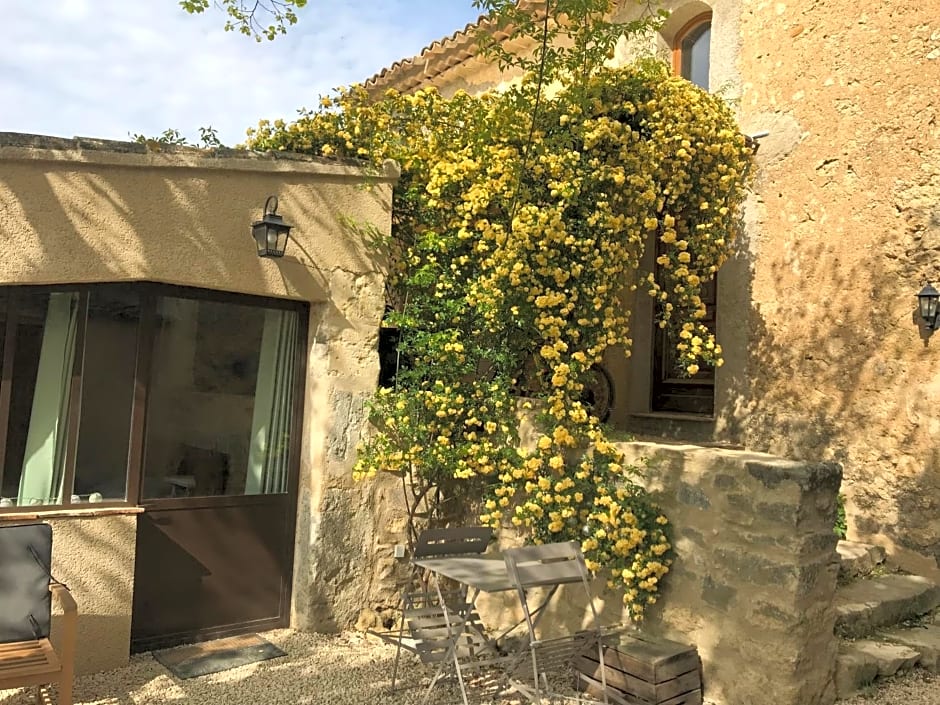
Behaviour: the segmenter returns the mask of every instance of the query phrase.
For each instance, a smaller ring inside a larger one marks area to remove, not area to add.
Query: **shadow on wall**
[[[328,299],[327,272],[338,265],[352,272],[375,273],[384,266],[376,247],[377,231],[368,221],[388,217],[391,208],[389,192],[366,187],[368,176],[296,173],[269,170],[264,159],[256,172],[243,169],[246,158],[181,152],[178,168],[83,163],[79,161],[5,161],[4,176],[0,181],[0,211],[8,213],[12,231],[7,233],[21,244],[0,270],[1,280],[18,283],[74,282],[145,279],[238,292],[291,296],[313,301]],[[250,224],[258,218],[266,195],[279,194],[284,218],[295,225],[287,253],[275,271],[258,258],[250,234]],[[38,137],[40,146],[74,149],[75,141],[63,140],[47,145]],[[218,168],[227,159],[241,162],[241,168]],[[92,149],[76,153],[75,160],[96,156]],[[212,161],[212,169],[198,168],[198,160]]]
[[[865,247],[862,255],[849,259],[840,254],[845,245],[793,234],[778,251],[761,253],[768,264],[750,311],[751,346],[748,366],[750,390],[737,411],[748,447],[798,459],[832,459],[844,464],[850,537],[884,544],[913,569],[940,572],[940,457],[934,447],[940,427],[935,411],[940,400],[940,380],[932,370],[940,361],[940,336],[929,336],[915,310],[921,272],[925,271],[930,254],[912,246],[902,258],[892,242]]]

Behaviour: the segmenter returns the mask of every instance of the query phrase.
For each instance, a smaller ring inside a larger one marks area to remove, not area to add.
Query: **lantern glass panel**
[[[918,293],[919,312],[925,323],[929,328],[934,329],[937,327],[937,319],[940,312],[940,293],[932,285],[928,284]]]

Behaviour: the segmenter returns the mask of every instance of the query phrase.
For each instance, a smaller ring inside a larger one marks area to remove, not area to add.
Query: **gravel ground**
[[[193,679],[179,680],[147,654],[134,656],[127,668],[77,678],[75,690],[75,705],[374,705],[416,705],[421,702],[430,673],[420,666],[412,655],[404,654],[399,678],[404,687],[395,693],[389,692],[390,678],[396,649],[375,638],[356,633],[328,635],[279,630],[262,635],[288,652],[288,656]],[[940,705],[940,676],[915,670],[867,689],[850,699],[841,701],[839,705]],[[446,684],[436,688],[430,703],[434,705],[459,705],[459,690]],[[25,690],[0,692],[0,705],[34,705],[32,692]],[[473,697],[473,705],[519,705],[519,698],[494,699]]]
[[[87,705],[416,705],[421,702],[431,673],[423,668],[412,655],[404,653],[398,679],[403,687],[393,694],[389,691],[395,648],[375,638],[355,633],[328,635],[278,630],[261,635],[288,653],[285,657],[248,665],[208,676],[179,680],[147,654],[132,657],[129,667],[78,678],[75,685],[75,704]],[[458,705],[461,701],[458,688],[447,683],[436,687],[430,703],[434,705]],[[35,705],[31,690],[22,689],[17,691],[0,691],[0,705]],[[472,697],[473,705],[518,705],[519,698],[492,698]]]
[[[915,669],[904,674],[883,681],[860,692],[851,698],[841,701],[838,705],[940,705],[940,674],[930,674],[920,669]]]

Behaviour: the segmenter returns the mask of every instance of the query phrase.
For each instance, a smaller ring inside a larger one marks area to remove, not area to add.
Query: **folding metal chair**
[[[436,590],[430,596],[431,600],[422,604],[414,602],[403,610],[403,622],[407,624],[417,655],[423,663],[437,666],[437,670],[426,691],[422,702],[426,703],[438,682],[449,675],[456,678],[464,705],[468,705],[466,674],[471,673],[478,675],[504,664],[507,657],[498,651],[495,644],[486,638],[480,617],[469,602],[455,605],[447,603],[442,592]]]
[[[416,573],[410,586],[404,590],[401,597],[402,618],[397,631],[371,633],[396,645],[396,655],[393,669],[391,689],[395,691],[402,649],[414,653],[424,664],[437,665],[438,669],[425,696],[425,701],[436,684],[448,671],[451,661],[465,701],[466,697],[461,661],[469,666],[480,661],[479,657],[483,650],[492,648],[483,637],[483,629],[479,616],[473,610],[465,589],[443,590],[436,580],[432,586],[430,576]],[[493,537],[492,529],[484,527],[457,527],[425,530],[419,536],[414,548],[414,559],[484,553]]]
[[[542,697],[547,695],[582,701],[580,696],[573,698],[553,689],[549,679],[555,680],[563,674],[571,674],[569,684],[575,684],[574,663],[577,657],[589,649],[597,649],[605,703],[608,703],[603,648],[603,633],[590,588],[589,576],[579,544],[574,542],[522,547],[505,550],[504,556],[509,576],[516,588],[528,632],[525,647],[519,651],[509,674],[511,687],[534,703],[542,703]],[[592,628],[567,635],[550,638],[542,638],[539,624],[545,609],[558,587],[563,584],[581,585],[592,616]],[[531,592],[533,588],[549,588],[549,594],[541,599],[541,603],[533,609]]]

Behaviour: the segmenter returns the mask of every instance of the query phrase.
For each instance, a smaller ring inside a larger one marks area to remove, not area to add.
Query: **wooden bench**
[[[77,604],[68,589],[60,583],[50,583],[50,590],[63,609],[63,620],[61,637],[61,651],[57,653],[48,638],[0,644],[0,690],[27,687],[38,686],[37,702],[44,705],[52,702],[46,686],[56,684],[58,691],[58,705],[73,705],[74,661],[77,625]]]
[[[604,661],[608,700],[619,705],[702,705],[701,663],[695,647],[638,634],[619,634],[604,648]],[[602,697],[603,692],[600,664],[596,652],[585,652],[580,655],[576,663],[582,690],[595,697]]]

